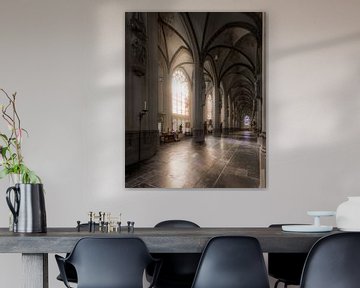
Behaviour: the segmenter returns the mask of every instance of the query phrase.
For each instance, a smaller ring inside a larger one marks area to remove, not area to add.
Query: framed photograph
[[[125,187],[131,188],[266,188],[266,109],[264,65],[264,12],[126,12],[126,34],[125,45],[126,77],[125,82],[126,104]]]

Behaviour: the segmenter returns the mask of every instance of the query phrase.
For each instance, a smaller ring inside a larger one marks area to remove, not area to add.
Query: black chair
[[[267,273],[261,248],[257,239],[252,237],[242,236],[221,236],[210,239],[202,255],[192,288],[269,288]]]
[[[65,270],[65,262],[73,265],[76,270],[78,283],[76,287],[81,288],[99,287],[104,288],[143,288],[143,275],[144,271],[148,265],[157,261],[151,257],[145,244],[140,238],[104,238],[83,238],[78,241],[73,250],[68,257],[64,258],[58,255],[55,256],[60,272],[60,274],[66,287],[70,287]],[[154,273],[156,281],[156,276],[158,272],[159,265],[157,265]],[[150,286],[153,287],[153,282]]]
[[[66,276],[68,282],[75,283],[77,283],[77,274],[75,269],[73,265],[67,262],[64,262],[64,272]],[[64,281],[62,277],[60,273],[56,278],[58,280],[64,282]],[[66,256],[67,258],[69,254],[67,254]]]
[[[156,281],[155,286],[157,288],[190,288],[192,284],[201,255],[202,254],[192,253],[158,253],[152,255],[162,261],[162,266]],[[184,220],[167,220],[159,223],[154,226],[159,229],[166,228],[200,228],[198,225],[190,221]],[[153,270],[150,265],[150,267],[147,271],[147,276],[148,280],[152,278]]]
[[[75,269],[74,266],[69,263],[65,262],[64,265],[65,269],[65,273],[67,277],[68,282],[75,283],[77,283],[77,274]],[[86,230],[90,229],[89,228],[89,224],[87,223],[83,223],[79,225],[81,230],[87,229]],[[63,280],[61,274],[59,274],[56,279],[63,282]],[[97,223],[95,223],[95,229],[99,229],[99,224]],[[69,255],[69,253],[67,253],[66,256],[67,258]]]
[[[193,222],[186,220],[167,220],[160,222],[153,227],[157,228],[200,228],[200,226]]]
[[[300,281],[302,272],[307,255],[307,253],[268,253],[268,274],[277,280],[275,283],[274,288],[277,288],[280,283],[283,283],[285,288],[289,285],[300,285]],[[280,228],[283,224],[273,224],[268,227],[273,228]]]
[[[356,288],[360,287],[360,232],[349,232],[347,233],[343,233],[333,234],[322,238],[316,242],[310,251],[307,259],[305,265],[301,281],[300,288]]]

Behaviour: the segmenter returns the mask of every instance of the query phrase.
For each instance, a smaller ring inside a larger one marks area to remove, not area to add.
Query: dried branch
[[[0,133],[1,138],[2,142],[6,145],[2,146],[0,144],[0,155],[1,159],[0,166],[4,167],[0,172],[0,178],[2,178],[9,174],[20,174],[22,179],[23,183],[41,183],[40,178],[23,163],[23,158],[21,150],[21,145],[23,133],[24,132],[28,134],[26,130],[21,127],[21,121],[20,117],[16,108],[16,92],[10,96],[4,89],[0,88],[0,92],[6,97],[7,101],[7,105],[1,105],[1,111],[2,117],[9,126],[10,133],[9,137],[4,133]]]

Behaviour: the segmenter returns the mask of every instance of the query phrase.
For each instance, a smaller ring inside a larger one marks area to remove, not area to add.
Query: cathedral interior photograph
[[[266,188],[266,108],[264,56],[264,13],[258,12],[140,12],[127,12],[125,18],[125,95],[125,188]]]

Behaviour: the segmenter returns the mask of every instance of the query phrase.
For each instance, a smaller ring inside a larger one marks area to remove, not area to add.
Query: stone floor
[[[259,166],[259,147],[256,141],[256,137],[249,132],[244,131],[232,134],[226,137],[216,137],[208,135],[203,145],[193,143],[191,137],[185,138],[178,142],[161,144],[158,152],[154,157],[139,164],[126,168],[126,188],[258,188],[260,183]]]

